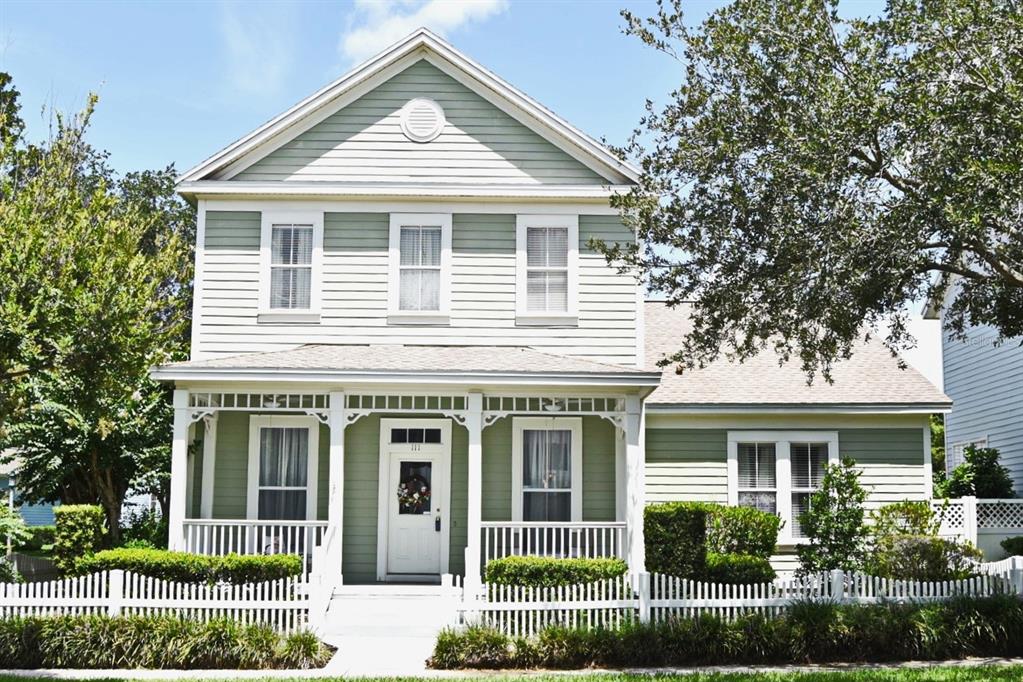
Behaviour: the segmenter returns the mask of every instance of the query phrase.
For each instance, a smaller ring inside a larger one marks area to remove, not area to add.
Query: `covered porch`
[[[217,383],[176,375],[169,544],[175,549],[208,554],[292,552],[306,557],[307,571],[333,585],[386,581],[438,581],[443,574],[463,575],[467,585],[479,584],[485,563],[504,556],[621,557],[635,570],[642,570],[643,446],[643,397],[656,382],[651,373],[632,370],[624,374],[593,362],[611,376],[557,377],[516,381],[490,376],[465,385],[396,383],[392,372],[386,389],[365,381],[330,382],[330,386],[276,382]]]

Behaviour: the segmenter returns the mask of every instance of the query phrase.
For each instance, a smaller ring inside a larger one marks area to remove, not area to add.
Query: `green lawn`
[[[495,678],[523,677],[531,682],[656,682],[900,682],[1007,682],[1023,681],[1023,665],[967,667],[940,667],[925,669],[884,669],[841,672],[791,673],[745,673],[677,675],[603,674],[573,674],[563,675],[534,673],[503,673],[489,674],[476,677],[452,675],[458,679],[467,682],[495,682]],[[430,682],[438,678],[363,678],[359,682]],[[53,682],[52,678],[36,678],[4,676],[0,675],[0,682]],[[308,682],[310,678],[267,678],[279,682]],[[347,682],[339,678],[318,678],[328,682]],[[116,682],[96,679],[89,682]]]

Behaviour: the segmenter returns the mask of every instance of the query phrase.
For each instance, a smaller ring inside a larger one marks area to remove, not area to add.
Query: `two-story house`
[[[340,583],[429,580],[450,572],[478,582],[486,560],[513,553],[570,556],[618,555],[643,570],[643,504],[663,500],[702,500],[759,506],[782,515],[784,547],[801,541],[797,518],[827,463],[847,454],[860,462],[874,504],[930,495],[928,414],[948,408],[949,400],[913,370],[901,370],[885,350],[869,343],[835,369],[835,382],[808,386],[800,370],[766,355],[744,364],[722,362],[682,375],[656,365],[687,331],[688,310],[645,301],[635,278],[619,273],[589,246],[590,239],[634,240],[608,199],[636,183],[636,168],[426,30],[418,31],[182,175],[178,191],[199,208],[192,360],[155,368],[153,375],[175,385],[170,534],[172,547],[204,552],[314,552]]]

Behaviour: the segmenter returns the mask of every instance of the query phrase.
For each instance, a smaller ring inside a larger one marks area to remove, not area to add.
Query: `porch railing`
[[[281,521],[202,519],[186,519],[184,523],[185,551],[209,555],[223,555],[231,553],[246,554],[298,554],[309,558],[315,546],[320,543],[327,528],[327,521]]]
[[[567,522],[559,523],[537,522],[482,522],[481,558],[484,565],[492,560],[509,556],[538,556],[562,558],[624,558],[626,522]]]

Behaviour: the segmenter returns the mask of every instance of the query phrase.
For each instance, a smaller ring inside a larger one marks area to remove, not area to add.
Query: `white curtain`
[[[271,246],[271,271],[270,308],[299,309],[309,308],[311,299],[312,254],[313,228],[309,226],[283,225],[274,225],[272,229]]]
[[[440,310],[440,285],[441,247],[442,231],[440,227],[402,227],[400,231],[400,241],[399,309],[404,310]]]
[[[523,521],[571,521],[571,430],[523,430]]]
[[[308,430],[304,428],[262,428],[260,434],[259,519],[301,520],[306,518],[308,447]]]

